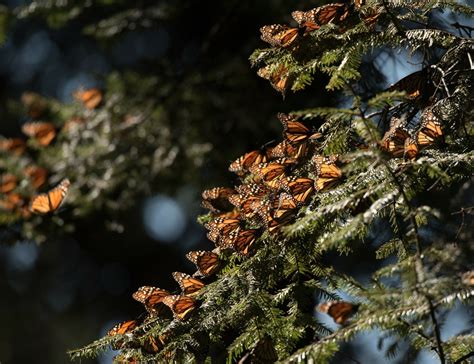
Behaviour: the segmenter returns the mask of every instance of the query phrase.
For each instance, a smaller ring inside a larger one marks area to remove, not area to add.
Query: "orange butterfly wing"
[[[229,197],[237,193],[234,189],[225,187],[217,187],[203,191],[202,196],[202,206],[210,210],[211,212],[216,213],[223,211],[229,211],[233,209],[232,205],[229,201]]]
[[[273,46],[278,47],[287,47],[293,43],[301,33],[301,29],[297,28],[292,28],[288,26],[281,24],[274,24],[270,25],[267,25],[260,28],[261,35],[261,39],[266,42]]]
[[[9,139],[0,139],[0,151],[12,152],[14,154],[18,156],[23,154],[25,152],[26,148],[26,144],[24,140],[19,138],[13,138]]]
[[[415,139],[410,137],[405,140],[404,147],[404,153],[405,157],[411,160],[415,159],[419,152],[418,143]]]
[[[31,200],[30,207],[30,211],[37,214],[45,214],[54,212],[60,207],[64,200],[67,195],[70,184],[70,182],[68,179],[64,179],[54,188],[46,193],[40,194],[36,196]]]
[[[174,279],[177,281],[181,289],[185,295],[190,296],[196,295],[206,284],[200,280],[189,275],[181,272],[173,272],[172,274]]]
[[[315,155],[312,159],[313,165],[315,166],[317,178],[315,182],[317,192],[327,188],[331,187],[338,182],[338,181],[342,176],[342,172],[335,164],[337,157],[329,157],[329,158],[318,155]]]
[[[352,316],[357,310],[358,306],[353,304],[349,302],[341,301],[331,301],[320,304],[317,309],[321,312],[326,313],[331,316],[336,323],[341,325],[345,323],[351,315]]]
[[[17,186],[18,179],[15,175],[7,173],[5,174],[0,175],[0,192],[6,194],[14,190]]]
[[[22,132],[26,135],[36,140],[40,146],[48,146],[56,136],[56,129],[53,123],[47,122],[30,122],[22,125]]]
[[[245,154],[230,164],[229,171],[233,172],[240,176],[244,175],[251,167],[267,161],[267,157],[265,153],[261,150],[256,150]]]
[[[271,65],[266,66],[261,68],[257,71],[257,75],[269,81],[273,88],[279,92],[283,93],[289,88],[290,84],[295,77],[290,77],[287,67],[281,64],[275,68]]]
[[[138,321],[136,320],[130,320],[123,322],[116,325],[108,332],[108,336],[123,335],[132,331],[138,326]]]
[[[93,109],[97,107],[102,101],[102,97],[103,99],[102,93],[99,89],[95,88],[90,88],[92,89],[83,90],[79,90],[74,93],[74,97],[78,100],[82,102],[87,109]]]
[[[305,203],[314,192],[314,180],[307,178],[297,178],[295,179],[291,179],[288,184],[289,189],[294,199],[299,203]]]
[[[24,169],[24,171],[25,175],[28,176],[31,181],[32,186],[36,189],[40,188],[46,181],[48,175],[48,171],[44,168],[39,167],[32,165],[28,166]]]
[[[216,253],[207,251],[191,251],[186,255],[187,259],[196,264],[198,269],[198,273],[204,276],[209,276],[217,270],[219,266],[219,257]]]
[[[186,319],[189,315],[196,307],[196,301],[192,297],[181,295],[169,295],[163,299],[163,303],[170,308],[174,315],[175,319],[182,320]]]
[[[232,246],[235,251],[241,255],[246,256],[250,255],[250,249],[255,241],[257,236],[256,237],[257,230],[253,229],[247,230],[240,230],[232,232],[234,236],[230,236],[229,238],[231,242]]]

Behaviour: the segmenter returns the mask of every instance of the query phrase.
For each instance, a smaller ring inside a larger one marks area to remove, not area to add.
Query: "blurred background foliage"
[[[272,0],[263,2],[243,1],[124,1],[119,0],[83,1],[62,0],[18,1],[10,0],[0,7],[0,134],[7,138],[24,137],[20,129],[24,123],[36,120],[53,122],[58,129],[56,139],[46,148],[28,140],[28,151],[22,156],[0,155],[0,168],[14,170],[22,181],[18,188],[26,198],[34,194],[21,170],[34,162],[50,172],[46,190],[65,176],[73,182],[67,202],[60,214],[51,218],[35,217],[27,220],[7,214],[0,215],[0,260],[1,318],[4,329],[0,335],[0,361],[8,363],[38,362],[57,363],[67,362],[66,350],[86,344],[103,335],[116,321],[142,314],[142,307],[129,297],[138,286],[159,282],[163,289],[174,287],[169,272],[190,270],[183,253],[192,249],[209,248],[202,228],[194,221],[200,212],[200,191],[205,188],[233,183],[227,165],[244,152],[254,149],[279,136],[281,132],[275,113],[320,106],[334,106],[344,101],[343,96],[324,91],[322,79],[315,79],[311,86],[296,95],[288,93],[284,99],[251,69],[248,58],[256,48],[265,47],[259,39],[259,26],[288,21],[291,10],[318,6],[325,1]],[[98,87],[104,95],[98,108],[89,109],[71,95],[80,88]],[[381,90],[388,82],[373,59],[364,59],[363,66]],[[373,249],[367,255],[338,261],[350,270],[373,257]],[[382,51],[386,63],[398,61],[394,52]],[[71,128],[65,127],[70,120],[82,120]],[[99,361],[110,363],[110,356],[104,356]],[[394,73],[388,75],[391,83],[397,78]]]

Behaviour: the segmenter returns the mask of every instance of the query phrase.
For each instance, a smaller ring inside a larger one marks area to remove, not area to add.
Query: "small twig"
[[[464,213],[470,213],[474,210],[474,206],[469,206],[471,207],[465,207],[461,208],[461,210],[451,213],[451,215],[462,214],[464,215]]]
[[[445,79],[445,74],[443,70],[435,65],[432,65],[431,67],[439,72],[440,72],[441,76],[441,82],[443,85],[446,93],[449,98],[451,95],[447,86],[444,77]],[[437,89],[439,88],[439,84],[438,84],[434,93],[436,93]]]
[[[471,37],[471,34],[473,30],[474,32],[474,28],[467,25],[460,24],[459,22],[454,22],[456,23],[451,23],[450,25],[457,29],[458,29],[460,37],[461,35],[462,37],[462,31],[464,31],[465,32],[467,36]]]
[[[426,334],[425,334],[423,330],[419,329],[412,330],[426,340],[430,342],[433,342],[431,341],[432,339]],[[412,329],[413,329],[413,325],[406,321],[400,318],[398,318],[398,322],[399,321],[409,328]]]
[[[426,296],[429,306],[431,319],[434,327],[436,342],[438,350],[437,350],[439,358],[441,362],[441,364],[445,364],[446,360],[445,359],[444,350],[443,350],[441,337],[440,328],[436,318],[435,309],[431,300],[428,296]]]

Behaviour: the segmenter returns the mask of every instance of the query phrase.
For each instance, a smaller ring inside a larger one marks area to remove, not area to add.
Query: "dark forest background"
[[[98,211],[79,222],[74,234],[51,239],[40,245],[32,241],[22,241],[14,245],[0,245],[0,350],[0,363],[68,363],[67,350],[82,346],[102,336],[117,322],[143,314],[143,307],[130,296],[141,285],[154,285],[171,290],[177,288],[169,272],[190,270],[193,266],[183,258],[186,251],[210,248],[204,230],[195,220],[200,213],[200,192],[205,188],[232,184],[233,177],[227,170],[228,164],[246,151],[252,150],[280,136],[281,130],[275,117],[276,113],[323,105],[334,106],[344,101],[342,97],[325,91],[317,78],[309,88],[297,94],[289,92],[284,99],[251,69],[248,58],[254,49],[264,46],[258,37],[261,25],[288,21],[292,9],[318,6],[325,1],[276,0],[255,2],[249,0],[227,1],[183,1],[138,1],[133,7],[144,9],[154,5],[163,6],[163,20],[121,31],[111,37],[92,37],[85,29],[98,34],[100,30],[91,26],[132,6],[127,1],[112,1],[83,10],[79,16],[59,26],[54,26],[54,19],[41,16],[14,19],[10,25],[5,42],[0,47],[0,134],[10,137],[20,135],[21,125],[25,120],[6,113],[8,102],[20,99],[24,91],[32,91],[68,104],[72,101],[72,93],[80,87],[105,87],[105,77],[114,71],[120,74],[132,71],[143,77],[165,74],[167,93],[156,92],[169,113],[177,118],[174,133],[179,134],[184,126],[193,131],[196,139],[208,146],[202,164],[193,169],[171,164],[168,172],[173,178],[155,182],[152,193],[136,197],[132,208],[119,213],[112,221],[120,227],[110,230],[110,219],[105,212]],[[374,68],[374,79],[382,88],[410,71],[406,66],[398,64],[396,55],[387,53],[383,55],[383,67]],[[366,255],[338,260],[346,269],[364,276],[364,261],[375,254],[368,248]],[[367,343],[365,359],[382,361],[376,350],[376,339],[369,335],[360,339],[361,346]],[[444,330],[460,330],[468,317],[461,310]],[[27,1],[3,1],[3,5],[10,8],[27,5]],[[106,355],[93,362],[109,363],[112,355]]]

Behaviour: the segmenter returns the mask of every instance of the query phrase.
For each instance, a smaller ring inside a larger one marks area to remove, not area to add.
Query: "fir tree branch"
[[[474,356],[474,351],[472,351],[458,359],[453,363],[455,364],[459,364],[463,362],[465,360],[471,357],[472,356]]]
[[[414,267],[417,284],[415,286],[415,291],[424,296],[428,303],[429,307],[431,320],[434,328],[437,349],[436,351],[442,364],[446,363],[445,355],[443,349],[439,325],[437,321],[432,301],[427,294],[419,292],[418,285],[424,281],[423,265],[421,257],[421,244],[419,236],[419,229],[418,224],[415,218],[415,212],[402,184],[401,184],[396,175],[385,161],[382,161],[382,164],[390,175],[393,181],[397,187],[405,203],[409,210],[409,216],[414,232],[416,250],[415,257],[415,267]],[[373,133],[371,128],[367,125],[366,116],[359,103],[358,106],[360,116],[372,138],[374,143],[376,143],[376,138]],[[351,86],[354,97],[357,98],[355,91]]]

